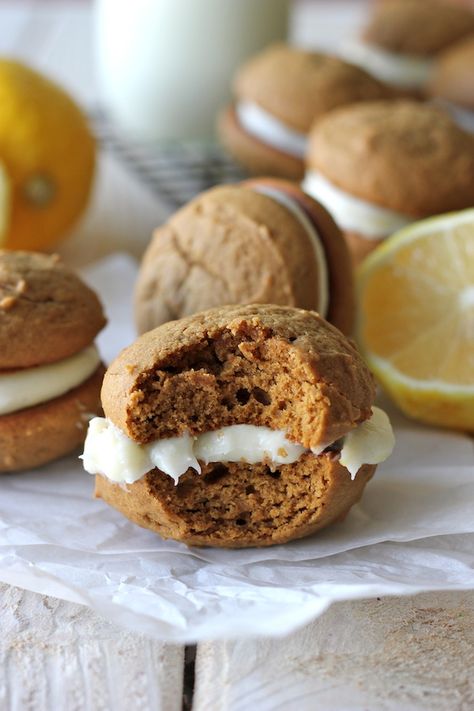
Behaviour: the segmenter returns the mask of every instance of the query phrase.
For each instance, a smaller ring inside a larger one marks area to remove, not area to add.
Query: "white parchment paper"
[[[430,429],[410,422],[382,403],[389,410],[398,437],[395,452],[378,470],[359,504],[353,508],[346,521],[308,539],[273,548],[236,551],[191,548],[161,538],[132,524],[101,501],[92,499],[93,479],[83,471],[76,454],[34,471],[0,476],[0,580],[39,592],[86,604],[121,625],[170,641],[189,642],[209,638],[284,634],[321,613],[334,600],[407,593],[425,590],[474,588],[474,442],[466,436]],[[98,341],[107,362],[134,338],[130,301],[137,266],[127,257],[116,255],[87,270],[85,276],[103,298],[110,322]]]

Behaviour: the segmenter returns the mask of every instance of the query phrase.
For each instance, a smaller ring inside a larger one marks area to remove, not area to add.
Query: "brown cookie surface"
[[[237,100],[245,100],[256,104],[294,130],[304,133],[308,132],[313,121],[336,107],[346,104],[390,97],[394,96],[393,90],[374,78],[362,69],[348,63],[337,57],[324,54],[306,51],[283,44],[277,44],[271,46],[255,57],[251,59],[238,71],[234,83],[234,93]]]
[[[60,457],[72,451],[84,441],[89,418],[101,411],[100,396],[100,389],[105,369],[101,365],[88,380],[62,396],[39,405],[8,414],[0,416],[0,472],[23,470],[37,467],[47,462]]]
[[[0,369],[25,368],[61,360],[76,353],[89,345],[105,324],[105,320],[101,305],[95,293],[84,284],[78,276],[64,266],[57,257],[37,253],[0,250]]]
[[[428,89],[431,96],[439,97],[474,111],[474,34],[451,47],[440,55],[437,61]]]
[[[255,424],[286,431],[290,439],[310,448],[333,442],[370,416],[374,395],[373,380],[353,343],[315,313],[288,307],[260,304],[217,308],[177,321],[167,323],[141,336],[112,363],[105,376],[102,391],[102,402],[106,416],[129,437],[140,444],[185,433],[197,434],[235,424]]]
[[[362,263],[367,255],[371,253],[375,249],[384,241],[385,237],[381,236],[378,238],[367,239],[364,235],[353,231],[349,231],[345,230],[343,234],[352,255],[355,268]]]
[[[468,207],[474,205],[474,138],[462,130],[441,110],[433,106],[407,100],[370,102],[336,110],[316,123],[311,133],[307,159],[308,169],[320,172],[337,186],[355,196],[415,218]]]
[[[301,208],[317,230],[324,252],[323,256],[329,276],[329,296],[327,318],[345,332],[351,332],[354,312],[353,279],[348,252],[338,229],[325,210],[292,183],[271,179],[261,179],[232,186],[223,186],[204,193],[173,216],[168,223],[156,231],[142,262],[135,292],[135,311],[138,330],[143,332],[171,319],[188,315],[204,309],[225,304],[262,302],[296,306],[314,310],[319,308],[319,258],[307,229],[289,208],[270,195],[258,192],[259,187],[275,190]]]
[[[385,0],[375,4],[371,19],[364,31],[363,36],[367,42],[396,53],[416,55],[434,55],[474,31],[474,14],[469,9],[445,2],[434,0],[428,2],[424,0]]]
[[[325,318],[344,333],[350,335],[352,331],[355,311],[355,301],[353,279],[353,273],[350,254],[333,219],[324,207],[292,182],[269,178],[260,178],[248,181],[243,184],[252,187],[267,186],[282,191],[293,199],[307,214],[316,228],[324,248],[329,279],[329,300],[328,311]],[[299,302],[296,306],[303,307]]]
[[[229,106],[220,113],[217,126],[219,138],[222,144],[235,159],[239,163],[249,172],[256,175],[267,175],[279,176],[290,179],[298,180],[302,178],[304,173],[304,163],[303,159],[296,157],[275,148],[251,135],[239,123],[234,106]]]
[[[359,500],[365,486],[375,471],[375,466],[363,465],[353,482],[347,471],[339,464],[337,455],[330,454],[321,456],[306,455],[298,462],[271,469],[265,465],[246,465],[241,463],[207,464],[200,475],[191,470],[181,477],[176,487],[170,477],[155,469],[137,482],[123,488],[101,476],[96,477],[96,494],[135,523],[158,533],[164,538],[172,538],[190,545],[202,546],[211,545],[231,548],[280,544],[309,535],[333,522],[343,518],[351,506]]]

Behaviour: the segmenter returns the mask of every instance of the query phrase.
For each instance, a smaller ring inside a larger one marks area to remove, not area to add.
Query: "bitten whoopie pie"
[[[160,534],[190,544],[235,547],[272,545],[305,536],[341,518],[360,497],[377,464],[388,456],[393,446],[393,436],[387,416],[373,405],[375,391],[371,376],[353,343],[314,312],[272,305],[246,305],[214,309],[164,325],[145,334],[121,353],[106,373],[101,397],[106,418],[95,418],[90,424],[83,457],[85,469],[96,476],[96,494],[136,523]]]
[[[304,188],[327,208],[344,232],[356,261],[360,260],[387,236],[417,219],[474,205],[474,138],[456,125],[445,112],[434,106],[410,100],[399,100],[395,102],[370,102],[336,110],[315,124],[310,137]]]
[[[474,133],[474,34],[442,53],[438,58],[428,86],[428,93],[441,102],[442,106],[446,108],[457,123],[466,130]]]
[[[382,80],[398,88],[422,93],[431,73],[436,55],[474,31],[474,13],[465,8],[439,0],[385,0],[373,5],[373,13],[359,40],[353,40],[343,48],[344,56],[363,67]]]
[[[346,333],[351,331],[354,314],[354,297],[351,259],[343,237],[330,216],[322,207],[290,182],[269,178],[247,181],[237,185],[218,187],[204,193],[173,215],[170,220],[156,231],[142,262],[135,290],[135,314],[139,333],[149,330],[165,322],[215,306],[236,303],[274,303],[316,310]]]
[[[282,44],[271,46],[245,64],[237,74],[234,83],[235,103],[227,108],[219,118],[218,127],[221,140],[232,155],[252,173],[273,175],[295,179],[301,179],[304,169],[303,160],[306,148],[308,132],[313,121],[335,107],[355,102],[392,96],[391,90],[359,68],[349,64],[338,58],[319,53],[309,52]]]
[[[93,339],[106,323],[102,308],[96,294],[82,282],[79,277],[64,266],[57,257],[27,252],[0,251],[0,472],[33,468],[68,453],[84,441],[88,420],[100,411],[100,389],[104,371]]]

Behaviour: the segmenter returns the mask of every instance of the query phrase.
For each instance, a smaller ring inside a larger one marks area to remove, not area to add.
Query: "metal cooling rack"
[[[171,208],[176,209],[184,204],[201,192],[218,184],[238,182],[246,177],[245,173],[229,158],[221,147],[215,142],[185,142],[169,141],[157,143],[146,143],[122,136],[104,111],[96,111],[90,116],[96,136],[103,147],[111,151],[131,169],[140,180],[147,184],[157,196]]]

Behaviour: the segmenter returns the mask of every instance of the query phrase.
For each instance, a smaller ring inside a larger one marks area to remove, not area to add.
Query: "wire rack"
[[[204,142],[193,141],[185,142],[170,141],[155,143],[142,142],[122,135],[117,129],[104,111],[95,111],[91,117],[97,138],[102,146],[113,153],[131,169],[138,178],[143,182],[172,209],[177,209],[201,192],[218,184],[238,182],[246,177],[245,173],[235,164],[218,144],[210,141]]]

